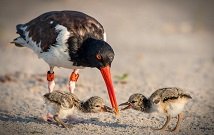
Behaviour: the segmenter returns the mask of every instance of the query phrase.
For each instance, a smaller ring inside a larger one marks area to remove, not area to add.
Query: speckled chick
[[[72,114],[74,109],[75,108],[76,108],[82,112],[87,113],[91,113],[108,112],[113,113],[113,110],[109,107],[105,105],[103,99],[97,96],[92,97],[85,101],[85,102],[78,99],[78,97],[71,93],[67,92],[58,91],[54,91],[50,93],[46,93],[44,96],[46,107],[49,113],[50,113],[53,115],[53,119],[57,122],[57,124],[61,125],[66,128],[67,128],[66,124],[60,119],[63,119],[67,117],[67,116]]]
[[[183,114],[182,112],[185,106],[192,97],[188,94],[183,91],[182,89],[174,87],[170,87],[168,88],[162,88],[157,90],[147,99],[144,95],[137,93],[130,96],[128,102],[127,102],[120,104],[120,106],[127,105],[126,107],[121,110],[125,110],[131,108],[135,110],[136,110],[148,113],[157,112],[163,113],[166,114],[167,118],[167,119],[164,125],[159,129],[156,130],[161,130],[165,129],[169,122],[171,118],[177,116],[178,118],[177,124],[176,124],[175,128],[170,131],[177,131],[179,130],[179,126],[183,116]]]

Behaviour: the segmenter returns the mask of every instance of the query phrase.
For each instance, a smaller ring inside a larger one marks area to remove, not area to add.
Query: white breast
[[[50,102],[50,101],[45,99],[45,104],[47,111],[53,115],[58,114],[60,110],[60,106],[55,103]]]
[[[178,115],[178,114],[182,112],[185,106],[188,101],[188,99],[186,98],[177,98],[179,99],[164,101],[166,102],[161,102],[157,104],[155,104],[153,105],[153,109],[159,112],[160,113],[166,114],[166,113],[174,117]]]
[[[170,115],[175,117],[176,116],[183,111],[184,108],[187,102],[187,99],[183,98],[178,98],[180,99],[176,100],[176,102],[168,102],[168,107],[167,108],[168,112]]]
[[[70,109],[61,109],[59,113],[59,117],[63,119],[65,119],[67,116],[72,115],[75,107],[74,107]]]
[[[54,115],[58,114],[59,118],[65,119],[66,117],[73,114],[73,111],[75,107],[69,108],[64,108],[61,106],[55,103],[51,102],[50,101],[45,99],[45,103],[47,111],[53,115]]]

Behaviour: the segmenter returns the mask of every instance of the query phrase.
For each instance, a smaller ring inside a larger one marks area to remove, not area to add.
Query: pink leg
[[[54,77],[55,79],[53,68],[55,67],[50,66],[50,71],[47,72],[47,76],[48,86],[49,93],[53,91],[55,84]],[[52,121],[53,117],[53,115],[48,112],[46,115],[47,116],[43,116],[43,120],[48,121]]]
[[[78,81],[79,76],[78,71],[79,73],[79,69],[73,69],[75,70],[71,73],[70,77],[69,86],[69,91],[72,93],[74,93],[75,86],[77,79]]]
[[[50,67],[50,71],[47,72],[47,74],[48,86],[49,92],[52,92],[54,88],[55,84],[54,77],[53,67]]]

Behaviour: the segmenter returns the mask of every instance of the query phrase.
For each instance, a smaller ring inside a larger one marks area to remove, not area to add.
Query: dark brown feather
[[[185,92],[181,89],[176,87],[170,87],[166,88],[162,88],[155,91],[150,97],[151,100],[152,98],[152,101],[156,103],[156,102],[158,103],[161,99],[164,102],[168,100],[173,100],[184,97],[187,98],[192,98],[189,94],[183,93]]]
[[[47,52],[50,47],[50,45],[54,45],[56,43],[56,39],[58,34],[55,29],[56,24],[62,25],[66,27],[70,33],[70,37],[68,40],[70,48],[74,51],[78,49],[81,45],[84,40],[90,37],[92,38],[99,39],[103,39],[103,36],[104,30],[102,26],[98,21],[91,17],[83,13],[75,11],[51,11],[53,12],[48,12],[41,15],[36,18],[25,24],[26,27],[27,25],[27,30],[25,31],[29,31],[29,37],[32,37],[32,40],[37,42],[38,44],[41,40],[41,45],[42,51]],[[53,23],[52,24],[49,22],[53,21]]]
[[[45,99],[51,101],[49,102],[53,102],[66,108],[71,108],[75,105],[79,103],[80,101],[75,95],[71,93],[67,93],[58,91],[54,91],[50,93],[46,93],[44,96]]]

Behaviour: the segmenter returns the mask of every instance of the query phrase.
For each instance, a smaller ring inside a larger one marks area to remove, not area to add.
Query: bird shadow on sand
[[[108,127],[121,128],[134,127],[136,126],[125,124],[118,122],[115,120],[115,122],[107,122],[99,121],[98,119],[94,118],[89,118],[87,119],[83,118],[79,118],[77,119],[71,119],[67,120],[67,121],[66,123],[70,125],[74,125],[72,126],[82,124],[88,125],[89,124],[100,126]]]
[[[5,113],[0,112],[0,121],[4,121],[6,122],[8,121],[13,122],[17,122],[26,123],[33,122],[39,124],[43,124],[47,123],[45,121],[34,116],[22,116],[12,115]]]
[[[99,119],[91,118],[87,119],[83,118],[78,118],[78,120],[76,119],[72,119],[66,120],[66,124],[70,127],[81,124],[85,124],[86,125],[90,124],[99,126],[112,127],[116,128],[120,128],[135,127],[134,125],[122,124],[118,122],[104,122],[97,120]],[[0,112],[0,121],[9,122],[7,121],[12,122],[29,123],[31,122],[39,124],[45,124],[58,125],[54,122],[49,122],[45,121],[41,118],[34,116],[22,116],[7,114],[9,113]]]

